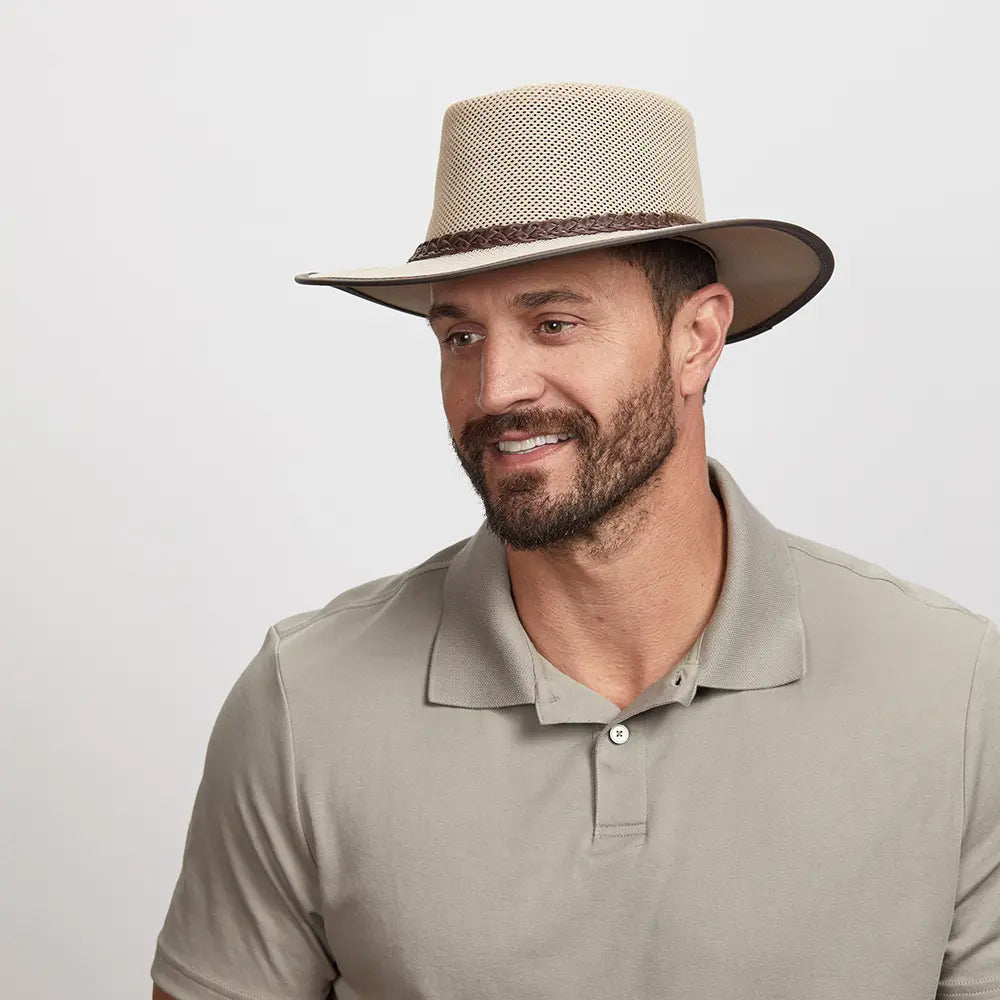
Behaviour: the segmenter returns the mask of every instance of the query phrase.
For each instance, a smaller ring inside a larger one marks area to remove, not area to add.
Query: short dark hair
[[[613,258],[640,267],[647,277],[664,334],[667,339],[677,309],[695,291],[718,280],[714,258],[702,247],[684,240],[666,238],[605,248]]]

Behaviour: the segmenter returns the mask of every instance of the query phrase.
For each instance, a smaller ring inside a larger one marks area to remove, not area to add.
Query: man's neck
[[[634,506],[601,525],[597,535],[556,550],[507,550],[512,595],[522,624],[539,652],[561,671],[624,708],[644,689],[668,673],[685,655],[710,620],[721,591],[726,561],[726,527],[723,507],[711,490],[703,447],[677,448]]]

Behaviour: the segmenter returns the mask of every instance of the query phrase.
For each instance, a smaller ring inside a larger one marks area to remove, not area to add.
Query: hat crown
[[[692,115],[685,107],[665,96],[637,89],[590,83],[554,83],[521,87],[463,100],[447,107],[443,120],[433,209],[425,240],[492,227],[623,213],[672,213],[703,222],[705,214]]]

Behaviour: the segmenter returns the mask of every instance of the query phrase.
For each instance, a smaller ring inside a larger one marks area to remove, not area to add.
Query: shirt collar
[[[798,600],[798,583],[784,536],[750,503],[721,462],[708,457],[709,479],[726,512],[727,564],[721,593],[710,621],[682,661],[683,684],[673,689],[674,699],[689,704],[696,687],[754,689],[778,686],[800,679],[805,673],[805,636]],[[539,683],[541,658],[521,623],[512,598],[505,545],[484,523],[454,555],[444,579],[442,616],[431,654],[427,696],[432,703],[473,708],[492,708],[538,703],[540,720],[544,721],[572,721],[546,712],[545,702],[559,699],[549,683]],[[670,699],[646,689],[639,697],[647,708]]]

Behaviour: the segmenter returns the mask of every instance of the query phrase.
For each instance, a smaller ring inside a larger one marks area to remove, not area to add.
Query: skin
[[[433,284],[430,323],[440,348],[442,399],[452,447],[482,501],[489,526],[505,543],[512,595],[523,626],[541,653],[557,668],[623,708],[682,659],[710,619],[724,580],[726,553],[724,512],[708,480],[702,391],[720,355],[733,314],[733,296],[721,282],[702,287],[678,307],[666,339],[644,272],[597,249]],[[567,432],[575,437],[546,458],[518,469],[502,469],[490,441],[510,431],[538,433]],[[552,289],[566,289],[589,301],[541,300]]]

